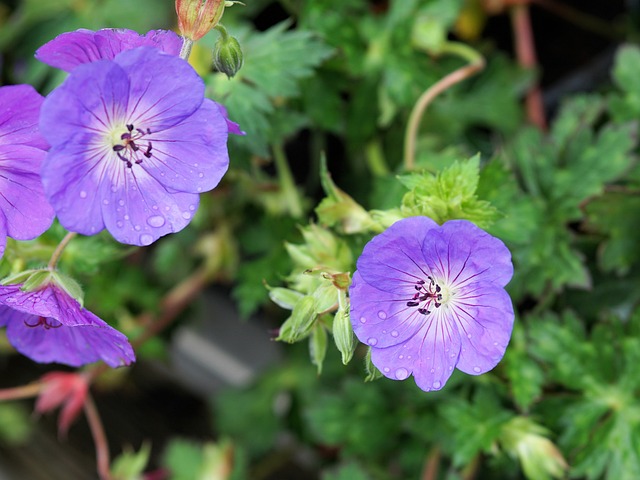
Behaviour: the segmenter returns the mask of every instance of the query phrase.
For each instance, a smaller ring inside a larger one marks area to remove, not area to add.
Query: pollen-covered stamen
[[[428,282],[421,279],[416,282],[414,286],[416,292],[412,295],[411,299],[406,302],[406,307],[418,307],[417,310],[421,315],[426,315],[432,312],[429,309],[432,305],[436,308],[440,308],[442,299],[441,288],[431,276],[427,276]]]
[[[35,323],[29,323],[25,320],[24,319],[24,323],[27,327],[34,328],[42,326],[45,330],[48,330],[52,328],[58,328],[62,326],[62,324],[60,323],[56,324],[58,325],[53,325],[47,318],[40,316],[42,317],[38,317],[38,321]]]
[[[152,142],[147,140],[145,145],[140,145],[144,137],[152,133],[149,127],[145,130],[136,127],[132,124],[126,124],[127,131],[119,137],[124,143],[113,145],[113,150],[121,160],[125,162],[128,168],[132,168],[133,164],[140,164],[144,161],[142,157],[151,158],[153,149]]]

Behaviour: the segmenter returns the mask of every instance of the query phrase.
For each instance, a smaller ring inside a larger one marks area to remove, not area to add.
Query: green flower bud
[[[285,288],[279,287],[273,288],[266,286],[269,290],[268,294],[271,300],[283,309],[292,310],[299,300],[303,298],[303,294],[293,290]]]
[[[233,77],[239,71],[243,64],[243,54],[242,49],[238,41],[235,37],[228,35],[225,28],[219,24],[217,28],[221,34],[214,47],[213,52],[213,66],[219,71],[226,74],[228,78]]]
[[[350,320],[349,309],[349,305],[346,296],[346,292],[340,290],[340,306],[334,318],[333,327],[332,331],[335,343],[342,356],[342,361],[345,366],[352,358],[356,348],[356,342]]]
[[[322,324],[319,322],[316,324],[309,341],[310,355],[312,362],[317,368],[318,374],[321,374],[323,364],[326,354],[328,342],[327,334],[326,330]]]
[[[277,340],[284,341],[290,343],[294,343],[306,337],[310,332],[316,320],[318,311],[316,299],[312,296],[308,295],[300,299],[293,308],[291,316],[282,324]]]

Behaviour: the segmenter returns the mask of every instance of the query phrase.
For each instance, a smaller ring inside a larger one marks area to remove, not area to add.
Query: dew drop
[[[435,389],[440,389],[442,384],[441,383],[440,381],[435,381],[434,383],[433,381],[432,387]]]
[[[199,164],[198,163],[194,163],[193,166],[197,168]]]
[[[112,185],[110,189],[112,193],[115,193],[117,191],[117,187],[114,185]]]
[[[432,368],[430,371],[430,373],[433,373],[431,374],[435,373],[435,369]]]
[[[453,370],[453,366],[449,366],[449,371],[452,371]]]
[[[395,375],[396,379],[401,380],[402,380],[406,379],[409,375],[409,373],[407,369],[403,368],[400,368],[395,371]]]
[[[365,317],[361,317],[360,320],[360,321],[362,324],[366,323],[366,319]]]
[[[382,332],[383,334],[387,334],[387,330],[383,330]]]
[[[152,208],[155,212],[156,211],[158,210],[158,206],[157,205],[153,205]]]
[[[383,320],[387,318],[387,316],[386,312],[382,311],[379,311],[378,313],[378,317]]]
[[[385,367],[383,370],[384,373],[387,373],[391,370],[387,367]]]
[[[81,190],[79,194],[80,198],[84,198],[83,199],[87,197],[87,192],[83,190],[82,192]]]
[[[7,297],[5,301],[7,302],[5,303],[13,303],[15,302],[15,298],[11,297]]]
[[[394,338],[399,336],[399,334],[396,330],[392,330],[394,331],[391,331],[391,336],[394,337]]]
[[[400,356],[397,358],[402,359],[404,358],[404,355],[398,355]]]
[[[124,200],[120,199],[118,202],[118,203],[120,206],[124,206],[125,204]]]
[[[158,228],[163,226],[165,224],[165,220],[164,217],[160,216],[152,216],[147,219],[147,223],[152,227]]]
[[[191,219],[192,215],[190,212],[184,212],[183,211],[182,216],[185,220],[187,220]]]
[[[134,228],[136,231],[140,231],[141,230],[141,226],[139,225],[135,225]]]
[[[413,356],[409,355],[408,354],[407,359],[411,359],[412,357]]]
[[[480,373],[481,372],[481,368],[477,366],[473,368],[473,371],[477,373]]]
[[[202,172],[198,174],[199,179],[200,178],[203,178],[204,176],[204,172],[203,174]]]
[[[198,187],[197,190],[197,192],[202,192],[202,188],[200,187]]]
[[[469,332],[467,335],[467,338],[472,338],[472,336]]]
[[[123,228],[123,224],[124,225],[122,221],[118,221],[116,224],[118,228]]]
[[[109,203],[110,203],[108,199],[104,199],[103,202],[104,205],[109,205]]]
[[[370,337],[367,341],[368,344],[372,346],[375,346],[378,342],[378,340],[376,338],[372,337]]]
[[[153,242],[153,238],[151,235],[147,234],[144,234],[140,236],[140,243],[145,246],[149,245]]]
[[[125,215],[124,218],[125,221],[128,221],[130,219],[129,215]]]
[[[195,211],[196,207],[195,205],[190,205],[189,208],[190,211]]]

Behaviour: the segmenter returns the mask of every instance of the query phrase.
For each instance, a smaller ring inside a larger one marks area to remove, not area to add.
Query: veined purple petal
[[[178,35],[173,32],[164,30],[153,30],[143,36],[134,31],[125,29],[105,29],[94,32],[89,30],[82,29],[74,32],[63,33],[41,47],[36,52],[37,59],[51,66],[70,72],[81,64],[89,63],[99,60],[111,60],[121,52],[143,46],[153,47],[172,55],[178,55],[180,50],[182,41]]]
[[[54,213],[52,208],[45,197],[39,172],[45,152],[35,147],[23,145],[0,145],[0,210],[4,212],[6,233],[11,237],[20,240],[29,240],[37,237],[47,230],[53,221]]]
[[[439,275],[457,285],[471,283],[479,276],[486,282],[492,282],[501,287],[505,286],[513,276],[513,268],[510,252],[502,241],[490,235],[472,223],[464,220],[454,220],[444,223],[441,228],[424,239],[422,250],[425,260]]]
[[[462,342],[462,350],[457,368],[466,373],[474,375],[485,373],[494,368],[504,355],[512,333],[514,318],[513,306],[510,298],[505,290],[497,286],[483,283],[472,285],[461,294],[454,307],[456,320]]]
[[[143,161],[141,167],[157,180],[160,184],[178,191],[197,193],[211,190],[218,184],[228,168],[229,160],[226,144],[228,135],[225,121],[215,103],[206,98],[201,107],[193,114],[177,125],[149,136],[153,146],[153,156]]]
[[[40,119],[40,130],[50,144],[54,147],[72,142],[74,137],[80,134],[94,135],[95,139],[92,143],[102,142],[105,146],[109,135],[119,135],[119,131],[112,131],[117,125],[124,133],[130,86],[126,72],[116,63],[108,61],[98,61],[89,64],[81,65],[56,89],[46,98],[42,107]]]
[[[80,306],[78,302],[57,286],[50,284],[37,291],[23,292],[18,285],[0,286],[0,325],[7,327],[7,338],[16,350],[38,362],[45,363],[55,362],[77,367],[89,363],[101,360],[113,367],[128,365],[135,360],[135,355],[126,337],[93,314]]]
[[[221,112],[224,117],[227,124],[228,129],[228,133],[239,135],[246,135],[246,132],[242,131],[238,123],[234,122],[229,119],[227,109],[221,104],[215,103]]]
[[[371,352],[371,359],[374,364],[386,377],[397,380],[403,380],[412,374],[418,386],[425,391],[440,390],[452,374],[453,370],[457,363],[461,347],[459,334],[455,325],[442,315],[434,315],[430,322],[425,323],[420,331],[405,342],[401,344],[385,348],[373,348]]]
[[[400,290],[404,291],[407,285],[412,286],[416,280],[423,278],[430,274],[428,267],[422,255],[422,244],[429,231],[439,228],[436,222],[426,217],[410,217],[395,223],[384,232],[376,236],[366,245],[360,258],[357,263],[357,268],[364,281],[375,286],[380,290],[396,293]]]
[[[108,173],[115,176],[101,181],[100,195],[102,206],[102,217],[107,228],[117,241],[123,243],[144,246],[151,244],[161,236],[182,230],[188,224],[198,208],[199,198],[197,194],[177,192],[170,193],[142,169],[111,169]],[[115,189],[108,186],[118,185]]]
[[[95,136],[79,134],[71,137],[70,141],[54,147],[49,151],[42,167],[42,179],[44,190],[59,219],[60,223],[68,230],[87,235],[94,235],[105,228],[101,213],[102,207],[101,203],[102,199],[98,196],[98,186],[110,164],[105,158],[105,153],[103,149],[95,145]]]
[[[29,85],[13,85],[0,87],[0,145],[26,145],[41,149],[48,149],[48,144],[38,130],[38,120],[41,106],[44,98]]]
[[[202,104],[204,97],[204,82],[191,66],[183,59],[160,52],[155,49],[143,47],[118,54],[114,61],[123,68],[130,81],[129,102],[126,119],[128,123],[144,130],[150,129],[153,134],[175,125],[194,113]]]

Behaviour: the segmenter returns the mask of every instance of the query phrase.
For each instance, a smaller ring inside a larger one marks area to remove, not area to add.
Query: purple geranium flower
[[[33,291],[21,291],[22,285],[8,285],[0,286],[0,326],[6,326],[8,339],[17,351],[40,363],[56,362],[76,367],[101,360],[112,367],[127,365],[135,361],[134,352],[126,337],[89,311],[85,309],[63,289],[50,282],[41,288]]]
[[[7,236],[20,240],[29,240],[37,237],[50,227],[54,214],[45,196],[39,174],[48,144],[38,131],[38,118],[43,99],[31,86],[25,85],[0,87],[0,256],[4,252]]]
[[[179,55],[182,43],[181,39],[175,32],[164,30],[154,30],[142,35],[132,30],[124,29],[104,29],[96,31],[81,29],[73,32],[67,32],[59,35],[38,49],[35,55],[37,59],[51,66],[70,72],[81,64],[88,63],[98,60],[112,60],[121,52],[144,46],[153,47],[172,55]]]
[[[153,48],[141,47],[118,54],[113,61],[101,60],[78,66],[61,86],[48,95],[42,108],[40,127],[51,147],[42,167],[44,189],[62,225],[69,230],[88,235],[94,234],[105,228],[120,242],[137,245],[148,245],[163,235],[181,230],[189,223],[198,206],[199,193],[213,189],[227,170],[229,161],[226,144],[228,133],[227,122],[218,105],[204,96],[204,82],[186,61]]]
[[[352,325],[358,338],[371,347],[371,361],[389,379],[403,380],[413,374],[417,385],[426,391],[442,389],[455,367],[466,373],[476,375],[490,371],[502,358],[511,336],[514,318],[512,303],[504,288],[514,274],[510,253],[502,242],[466,220],[452,220],[440,226],[427,217],[411,217],[399,221],[368,243],[358,261],[350,291]]]

